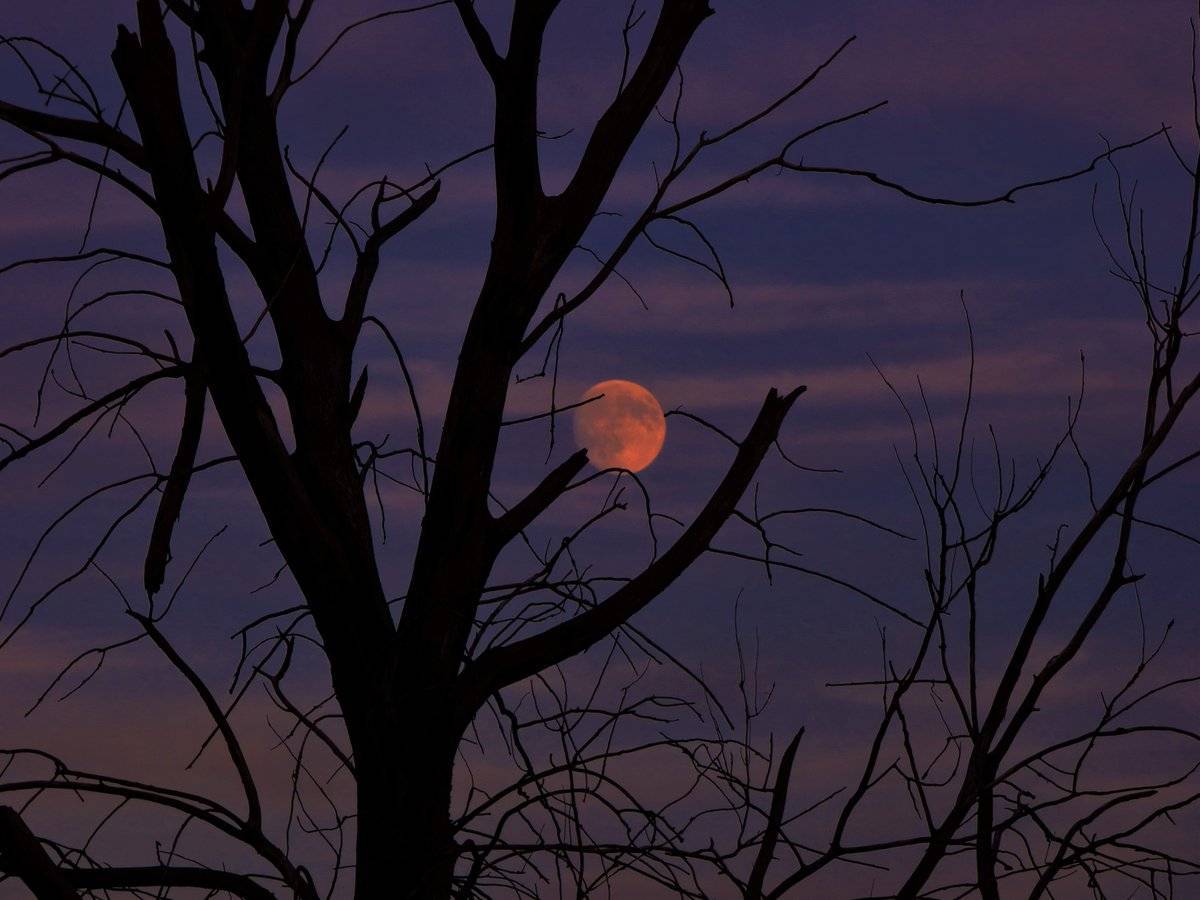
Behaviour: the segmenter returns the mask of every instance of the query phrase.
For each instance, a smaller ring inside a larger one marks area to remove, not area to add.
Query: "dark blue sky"
[[[1114,228],[1113,177],[1103,166],[1091,176],[1019,195],[1016,203],[969,210],[922,205],[858,180],[768,172],[702,207],[695,217],[720,252],[737,300],[733,310],[714,279],[642,245],[622,268],[649,308],[615,280],[568,323],[559,401],[604,378],[626,378],[647,385],[665,408],[685,407],[735,432],[745,429],[767,388],[809,385],[784,429],[783,446],[805,465],[843,468],[842,475],[798,473],[775,461],[764,467],[759,496],[770,505],[837,505],[915,534],[918,525],[891,448],[909,446],[906,420],[867,359],[870,355],[911,399],[919,373],[935,414],[952,423],[965,389],[968,352],[959,292],[969,308],[977,340],[975,436],[985,440],[989,423],[1025,472],[1058,436],[1086,353],[1089,391],[1080,430],[1099,478],[1111,477],[1132,441],[1149,348],[1135,296],[1112,277],[1089,212],[1096,186],[1101,222]],[[886,98],[883,110],[807,142],[801,155],[810,163],[869,168],[927,194],[977,198],[1080,167],[1104,148],[1172,125],[1180,146],[1191,148],[1187,18],[1195,9],[1185,0],[1018,2],[719,2],[684,61],[684,138],[726,124],[778,95],[852,34],[859,39],[812,88],[708,161],[690,183],[700,187],[774,152],[795,131]],[[439,10],[382,21],[349,37],[284,107],[285,139],[298,166],[308,172],[344,124],[350,127],[322,169],[322,185],[334,197],[386,172],[403,181],[488,140],[488,87],[452,14]],[[760,635],[763,677],[778,682],[771,723],[808,723],[808,771],[835,777],[867,704],[821,687],[827,681],[863,676],[877,655],[875,623],[888,615],[845,590],[787,573],[768,584],[757,566],[707,558],[637,622],[718,678],[731,676],[733,598],[742,594],[742,624]],[[115,590],[94,572],[40,608],[24,632],[0,653],[0,723],[10,743],[86,744],[87,765],[133,765],[179,778],[179,762],[154,747],[157,724],[171,722],[168,746],[192,746],[203,728],[177,683],[148,650],[116,654],[89,691],[26,720],[19,716],[67,658],[97,641],[129,632]],[[374,303],[400,336],[435,435],[462,332],[487,256],[492,213],[490,164],[484,156],[447,174],[439,204],[388,255]],[[181,596],[169,623],[200,669],[226,679],[237,647],[226,638],[242,621],[291,601],[287,580],[251,596],[278,568],[251,497],[233,470],[198,478],[189,497],[174,555],[187,560],[226,523]],[[565,138],[545,144],[542,177],[550,190],[562,183],[620,73],[619,3],[565,2],[548,35],[540,127]],[[69,444],[0,474],[0,576],[12,584],[39,531],[86,487],[145,467],[130,431],[94,434],[72,465],[37,487]],[[906,609],[920,605],[922,563],[914,545],[839,522],[802,520],[787,534],[806,564],[860,584]],[[1068,457],[1004,549],[986,619],[1001,655],[1059,522],[1077,522],[1087,503],[1079,466]],[[0,185],[0,261],[77,249],[92,182],[63,172]],[[43,37],[68,53],[93,79],[112,109],[118,102],[108,57],[117,22],[133,18],[127,2],[7,3],[0,30]],[[1193,587],[1195,547],[1156,540],[1138,548],[1148,620],[1179,622],[1165,671],[1184,672],[1200,632]],[[675,417],[662,456],[643,476],[660,510],[683,516],[697,507],[728,461],[727,446]],[[1164,263],[1178,251],[1186,185],[1159,139],[1118,157],[1148,210],[1151,241]],[[78,267],[14,271],[0,280],[0,332],[9,342],[56,328]],[[4,634],[57,578],[82,562],[101,525],[135,494],[93,504],[46,545],[0,622]],[[1092,707],[1115,668],[1137,661],[1130,606],[1116,607],[1058,701],[1067,711]],[[364,433],[405,438],[413,425],[402,383],[380,341],[367,340],[362,354],[373,375],[362,418]],[[380,557],[395,593],[402,592],[419,516],[416,495],[384,485],[388,538]],[[605,209],[636,210],[670,144],[667,126],[652,122],[615,184]],[[542,423],[517,427],[504,443],[497,490],[510,500],[539,475],[548,445]],[[44,355],[0,361],[0,419],[28,429]],[[101,195],[92,245],[160,246],[141,215],[109,190]],[[631,512],[588,544],[595,562],[627,573],[646,557],[644,522]],[[138,583],[149,513],[135,514],[102,556],[105,572],[132,590]],[[177,396],[166,388],[149,394],[130,410],[162,463],[177,429]],[[92,320],[154,336],[181,323],[159,304],[125,304]],[[308,54],[348,21],[383,7],[363,0],[325,4],[312,25]],[[1194,514],[1196,477],[1184,474],[1170,495],[1153,498],[1163,519],[1183,523]],[[544,538],[594,508],[602,496],[584,493],[554,507]],[[513,416],[545,408],[548,385],[538,380],[511,391]],[[98,385],[117,376],[112,359],[80,358],[81,371]],[[21,67],[0,57],[0,86],[24,98]],[[247,324],[258,312],[247,278],[230,278]],[[594,262],[579,253],[563,274],[563,289],[587,276]],[[347,277],[349,258],[335,253],[325,275],[331,290]],[[602,253],[621,220],[603,220],[589,240]],[[75,301],[127,278],[100,272]],[[731,527],[718,543],[753,548],[751,537]],[[205,453],[219,454],[224,438],[211,417]],[[75,402],[50,390],[46,416]],[[268,363],[274,351],[266,335],[252,346]],[[552,462],[573,449],[564,426]],[[494,23],[507,4],[481,4]],[[213,780],[223,770],[215,763],[194,777]],[[25,146],[5,131],[0,150]]]

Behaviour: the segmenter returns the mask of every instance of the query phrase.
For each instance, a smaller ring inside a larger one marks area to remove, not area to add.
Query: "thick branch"
[[[18,813],[10,807],[0,807],[0,870],[21,879],[38,900],[79,900],[79,896],[59,868],[54,864],[37,838],[28,828]]]
[[[603,199],[621,163],[677,68],[687,46],[699,25],[712,11],[706,0],[665,0],[659,18],[644,55],[628,83],[597,123],[574,176],[560,199],[567,217],[579,228],[586,225]]]
[[[494,79],[497,75],[502,59],[496,50],[490,35],[480,19],[474,8],[474,0],[454,0],[455,4],[467,33],[470,38],[481,61],[487,71]]]
[[[80,141],[110,150],[117,153],[139,168],[145,168],[145,154],[142,146],[119,130],[102,122],[93,122],[50,114],[43,111],[29,109],[0,100],[0,121],[7,122],[25,131],[67,139]]]
[[[732,512],[778,434],[785,416],[804,388],[800,387],[781,397],[773,388],[766,398],[755,421],[741,445],[725,477],[694,521],[665,553],[607,599],[575,617],[528,638],[485,652],[463,672],[460,702],[468,715],[494,691],[530,676],[582,652],[618,628],[658,596],[701,555]]]
[[[196,372],[185,380],[185,406],[179,442],[165,485],[152,530],[144,566],[144,585],[148,594],[153,595],[161,588],[170,556],[170,542],[175,523],[179,516],[195,462],[203,425],[207,390],[205,382]]]
[[[574,476],[586,465],[588,458],[586,450],[579,450],[550,472],[529,494],[496,520],[494,530],[496,544],[501,547],[535,521],[565,490]]]
[[[795,756],[805,732],[805,728],[800,728],[786,747],[781,757],[778,771],[773,789],[770,809],[762,843],[758,850],[749,880],[744,893],[746,900],[761,900],[767,872],[774,858],[775,850],[782,832],[787,801],[787,797]]]
[[[328,319],[321,305],[312,256],[304,239],[303,224],[291,191],[278,130],[277,114],[267,86],[268,66],[287,13],[287,2],[264,0],[245,12],[240,4],[201,5],[205,60],[215,79],[226,124],[226,148],[222,165],[223,174],[236,174],[256,243],[252,272],[268,304],[268,312],[276,328],[285,369],[294,369],[302,380],[312,376],[309,367],[324,369],[327,380],[336,367],[331,360],[316,358],[332,352]],[[151,37],[147,20],[140,23],[144,41],[168,57],[161,66],[175,68],[169,37],[160,29]],[[293,423],[298,432],[306,430],[307,424],[302,418]],[[170,93],[178,94],[177,84]]]
[[[441,182],[436,180],[431,187],[422,194],[412,199],[408,207],[391,219],[380,224],[367,240],[358,258],[348,291],[342,326],[349,330],[351,338],[356,336],[361,326],[372,284],[378,271],[381,250],[385,243],[418,219],[433,206],[439,194]],[[380,205],[377,200],[375,210]]]

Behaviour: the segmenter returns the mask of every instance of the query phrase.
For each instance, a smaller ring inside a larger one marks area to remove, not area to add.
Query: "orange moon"
[[[641,385],[625,380],[605,380],[589,388],[581,399],[603,396],[575,409],[574,432],[577,445],[587,449],[590,461],[598,468],[622,468],[637,472],[651,464],[660,452],[666,437],[666,424],[662,408],[652,393]]]

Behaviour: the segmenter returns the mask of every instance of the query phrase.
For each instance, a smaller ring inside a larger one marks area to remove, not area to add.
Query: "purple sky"
[[[1005,450],[1027,468],[1057,437],[1086,352],[1089,394],[1080,430],[1100,480],[1111,475],[1130,444],[1148,350],[1136,297],[1111,277],[1089,211],[1096,184],[1103,221],[1113,224],[1112,178],[1105,172],[1019,196],[1017,204],[969,210],[922,206],[861,182],[769,172],[707,205],[695,217],[720,251],[737,299],[733,310],[716,281],[643,245],[623,268],[650,309],[615,280],[568,323],[559,402],[602,379],[626,378],[648,386],[666,409],[682,407],[741,432],[770,386],[809,385],[784,429],[784,447],[805,465],[843,468],[843,475],[800,474],[772,461],[763,469],[760,492],[773,505],[837,505],[913,533],[918,525],[891,449],[908,441],[905,419],[870,364],[869,354],[910,397],[919,373],[935,413],[952,421],[966,384],[967,346],[958,292],[964,292],[977,335],[977,434],[992,423]],[[1079,167],[1104,148],[1173,124],[1181,146],[1191,147],[1187,0],[1069,0],[1010,3],[717,0],[684,62],[684,135],[719,126],[770,100],[854,33],[859,40],[812,88],[706,165],[695,184],[717,180],[822,119],[887,98],[887,108],[807,144],[807,161],[873,169],[925,193],[976,197]],[[351,126],[322,169],[322,186],[336,197],[385,172],[405,181],[489,139],[486,80],[449,10],[385,20],[348,38],[284,107],[285,139],[299,168],[307,172],[343,125]],[[805,797],[838,774],[869,699],[821,687],[875,671],[877,607],[822,582],[783,575],[770,586],[757,566],[708,558],[637,621],[719,681],[733,677],[731,618],[740,591],[745,632],[759,635],[762,678],[778,684],[769,722],[782,729],[808,724]],[[115,654],[85,693],[21,717],[65,661],[98,641],[131,633],[118,595],[95,574],[46,603],[0,656],[0,724],[7,744],[44,743],[92,767],[134,768],[176,781],[220,782],[220,759],[186,776],[179,771],[206,726],[176,677],[145,647]],[[486,260],[492,213],[490,164],[484,156],[448,174],[438,204],[389,254],[373,303],[404,344],[432,434],[437,432],[461,333]],[[196,479],[174,547],[178,569],[225,523],[165,625],[205,674],[227,680],[238,648],[227,636],[245,620],[292,601],[287,580],[250,597],[278,568],[249,493],[232,470]],[[544,147],[544,183],[561,186],[620,72],[619,3],[573,0],[555,17],[546,45],[541,128],[569,135]],[[41,529],[88,486],[145,468],[130,432],[95,433],[72,464],[38,487],[69,443],[0,474],[0,569],[6,594]],[[824,520],[800,522],[788,535],[810,564],[915,609],[921,600],[921,561],[914,545]],[[62,171],[0,185],[0,260],[77,250],[92,182]],[[1020,615],[1057,523],[1077,521],[1087,502],[1078,464],[1070,459],[1014,532],[986,615],[999,653]],[[129,2],[46,0],[5,4],[0,30],[40,36],[67,52],[94,80],[110,109],[119,103],[108,59],[116,23],[133,19]],[[1178,621],[1162,671],[1185,673],[1200,633],[1193,592],[1194,546],[1159,541],[1138,548],[1148,622]],[[684,516],[694,510],[728,463],[727,447],[676,417],[660,459],[643,474],[660,510]],[[11,272],[0,281],[0,332],[8,343],[56,328],[78,267]],[[4,635],[50,585],[82,562],[98,530],[134,493],[93,505],[46,545],[0,622]],[[1100,692],[1137,660],[1130,606],[1115,609],[1056,701],[1066,710],[1095,709]],[[1167,146],[1159,140],[1120,156],[1122,171],[1137,180],[1162,259],[1175,252],[1184,198]],[[413,425],[402,383],[380,340],[362,345],[372,378],[361,422],[364,434],[405,436]],[[384,487],[388,537],[380,556],[392,590],[402,592],[419,512],[416,495]],[[516,427],[504,444],[496,489],[509,500],[536,478],[548,447],[544,422]],[[670,134],[653,121],[614,186],[605,209],[630,212],[644,195]],[[0,361],[0,419],[28,429],[44,354]],[[110,190],[102,193],[90,245],[159,246],[142,215]],[[644,524],[632,511],[588,546],[595,560],[627,573],[645,558]],[[101,557],[107,574],[136,594],[149,514],[134,515]],[[177,427],[177,390],[151,391],[131,411],[162,465]],[[157,305],[130,303],[91,320],[154,337],[181,324]],[[308,54],[350,20],[384,7],[370,0],[318,4]],[[1195,509],[1195,475],[1184,475],[1155,509],[1182,526]],[[579,520],[601,497],[585,493],[553,508],[543,535]],[[545,408],[548,386],[543,379],[511,391],[513,416]],[[118,377],[112,360],[80,358],[80,368],[97,386]],[[2,93],[26,100],[20,68],[0,57]],[[230,278],[247,324],[257,312],[246,277]],[[564,288],[587,275],[593,261],[578,253],[562,276]],[[326,273],[331,288],[345,279],[349,259],[335,254]],[[211,416],[203,456],[221,452],[222,434]],[[44,421],[75,402],[51,389]],[[102,272],[76,299],[123,282]],[[286,774],[264,748],[260,765],[270,778]],[[619,226],[602,222],[593,239],[600,250]],[[573,449],[565,422],[551,461]],[[483,2],[490,24],[501,22],[505,3]],[[0,131],[0,156],[26,146]],[[720,543],[752,546],[732,528]],[[269,362],[273,350],[265,338],[254,347]]]

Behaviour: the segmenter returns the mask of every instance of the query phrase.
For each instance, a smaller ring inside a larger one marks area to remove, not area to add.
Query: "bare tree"
[[[158,381],[179,381],[184,401],[171,465],[96,487],[50,526],[121,489],[140,491],[103,532],[83,564],[31,602],[9,637],[57,590],[100,568],[108,540],[144,504],[157,504],[146,546],[142,598],[124,600],[137,632],[72,660],[65,671],[96,665],[128,643],[151,642],[196,692],[236,773],[241,805],[141,781],[85,771],[43,751],[11,748],[0,789],[24,805],[0,809],[0,868],[42,898],[164,893],[180,887],[250,898],[332,896],[352,868],[354,897],[537,896],[541,880],[586,897],[638,879],[678,896],[703,897],[715,875],[747,898],[781,897],[830,864],[916,849],[919,853],[899,896],[928,896],[935,870],[970,849],[978,871],[958,892],[997,898],[1001,879],[1029,874],[1038,896],[1069,870],[1136,878],[1162,894],[1161,879],[1195,866],[1137,845],[1135,827],[1100,836],[1098,817],[1135,801],[1155,802],[1174,781],[1101,795],[1080,785],[1092,748],[1131,732],[1115,721],[1138,703],[1142,665],[1093,731],[1018,758],[1015,747],[1045,688],[1071,660],[1115,595],[1135,583],[1127,554],[1141,492],[1191,458],[1152,468],[1200,381],[1178,373],[1184,316],[1196,298],[1194,218],[1178,288],[1163,293],[1147,272],[1131,218],[1127,277],[1140,289],[1155,347],[1142,448],[1072,542],[1057,551],[990,703],[982,700],[973,622],[979,582],[1004,524],[1031,501],[1050,464],[1022,487],[999,468],[994,500],[975,523],[963,504],[966,417],[952,458],[913,456],[927,530],[929,608],[918,616],[859,590],[920,635],[906,664],[886,655],[885,711],[860,781],[845,794],[833,831],[816,846],[798,840],[788,794],[802,732],[775,759],[752,731],[763,699],[746,684],[742,716],[730,715],[709,685],[638,628],[634,617],[709,550],[725,524],[746,524],[763,540],[763,566],[832,578],[788,559],[770,529],[796,510],[740,512],[739,504],[803,387],[770,392],[740,439],[712,426],[734,449],[729,469],[691,520],[660,548],[656,527],[666,525],[631,472],[585,473],[586,451],[564,457],[514,503],[497,498],[493,476],[510,382],[527,356],[555,381],[562,329],[642,240],[705,269],[730,289],[717,249],[689,217],[694,208],[767,170],[859,179],[924,203],[970,207],[1011,202],[1020,191],[1091,173],[1118,148],[1109,148],[1079,170],[971,201],[925,195],[873,171],[810,162],[800,154],[807,138],[870,115],[878,103],[811,125],[739,172],[712,174],[712,150],[764,121],[825,73],[850,40],[772,102],[719,130],[686,141],[679,116],[684,52],[711,10],[705,0],[662,0],[652,24],[636,2],[624,20],[625,62],[617,94],[597,121],[565,189],[546,194],[539,164],[538,82],[543,40],[558,0],[518,0],[502,50],[470,0],[439,0],[381,15],[457,15],[494,90],[494,132],[456,158],[406,183],[384,176],[337,200],[292,162],[279,128],[279,108],[347,33],[380,17],[352,23],[308,63],[299,49],[316,0],[136,0],[137,28],[120,27],[112,59],[124,93],[114,114],[71,61],[32,37],[3,41],[27,68],[44,107],[0,101],[0,119],[27,137],[33,150],[5,162],[0,181],[66,163],[133,197],[160,226],[163,255],[105,246],[17,261],[5,267],[76,265],[147,273],[139,284],[69,301],[61,329],[11,345],[2,355],[49,347],[53,359],[96,349],[137,359],[146,370],[98,391],[75,378],[76,410],[30,435],[5,424],[3,469],[74,434],[123,423],[134,400]],[[224,703],[167,636],[165,594],[174,530],[193,478],[224,464],[240,466],[299,598],[289,608],[264,610],[245,627],[232,701]],[[443,176],[480,154],[495,162],[495,225],[486,272],[466,328],[436,451],[428,444],[417,393],[397,336],[370,298],[385,250],[437,202]],[[129,805],[166,824],[158,858],[143,866],[109,865],[88,850],[30,832],[24,812],[61,792],[115,805],[95,828]],[[587,249],[586,238],[631,147],[657,109],[670,129],[672,150],[640,212],[603,254]],[[417,425],[412,444],[399,448],[355,428],[369,383],[354,358],[368,326],[384,335],[405,378]],[[231,713],[254,684],[294,723],[278,737],[295,759],[290,809],[265,803]],[[1070,641],[1029,681],[1030,656],[1063,582],[1116,522],[1111,572]],[[574,557],[578,537],[627,503],[626,493],[645,505],[654,559],[633,577],[600,576]],[[382,477],[419,494],[424,512],[408,584],[398,598],[384,584],[370,504]],[[920,802],[925,832],[866,846],[847,836],[863,797],[896,779]],[[134,297],[173,305],[190,342],[91,325],[108,305]],[[936,685],[962,715],[932,761],[905,725],[919,686]],[[608,486],[600,511],[540,550],[528,533],[566,492]],[[632,756],[646,765],[678,765],[696,774],[676,799],[643,799],[622,779]],[[293,699],[286,678],[314,647],[328,668],[330,693],[316,703]],[[642,689],[646,660],[668,661],[694,680],[695,697]],[[1046,811],[1060,806],[1024,783],[1035,775],[1095,807],[1062,829]],[[206,829],[229,849],[227,858],[190,859],[180,845],[185,829]],[[252,327],[242,328],[229,284],[244,271],[257,290]],[[565,262],[579,249],[598,263],[593,275],[571,290],[556,290]],[[211,407],[228,439],[228,454],[199,458],[204,417]],[[968,608],[967,662],[947,654],[948,614]],[[353,274],[335,290],[321,276],[333,247],[350,248]],[[326,850],[328,863],[299,858],[291,840],[294,826]],[[590,650],[603,663],[586,683],[561,667]],[[666,224],[693,236],[702,252],[682,250],[650,231]],[[472,770],[471,760],[508,758],[506,783]],[[279,365],[255,359],[253,337],[271,329]],[[521,576],[498,576],[501,553],[521,553]],[[1055,851],[1049,860],[1028,850],[1031,831]],[[687,714],[695,734],[657,729]],[[1072,445],[1077,407],[1055,454]],[[629,35],[649,31],[635,61]],[[1147,822],[1176,808],[1174,800],[1156,806]]]

